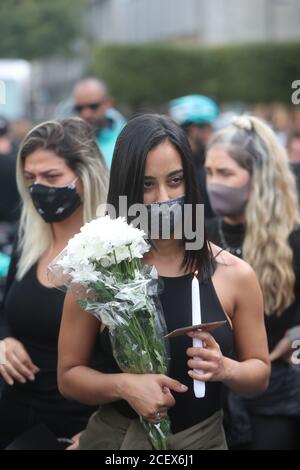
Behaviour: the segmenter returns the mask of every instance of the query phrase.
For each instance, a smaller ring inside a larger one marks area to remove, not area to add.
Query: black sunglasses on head
[[[104,101],[102,101],[100,102],[87,104],[77,105],[74,106],[74,110],[78,113],[80,113],[86,108],[88,108],[94,111],[95,111],[101,106],[104,104]]]

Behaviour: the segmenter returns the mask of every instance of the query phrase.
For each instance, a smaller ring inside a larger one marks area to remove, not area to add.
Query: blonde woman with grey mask
[[[20,147],[17,163],[17,182],[22,201],[22,211],[15,251],[12,258],[4,302],[3,321],[5,329],[2,346],[5,353],[3,362],[0,366],[0,375],[5,383],[0,403],[0,449],[5,447],[36,424],[45,424],[56,437],[70,438],[84,426],[93,409],[63,398],[57,387],[57,342],[65,293],[52,288],[47,276],[47,265],[65,246],[70,238],[78,231],[83,224],[95,217],[98,206],[106,201],[108,173],[102,157],[93,138],[89,125],[79,118],[62,120],[46,122],[35,127],[25,138]]]
[[[266,392],[256,399],[243,400],[231,394],[228,399],[230,424],[228,433],[233,432],[238,438],[232,445],[248,446],[253,449],[291,449],[297,447],[300,441],[297,436],[297,420],[300,416],[300,373],[286,362],[286,355],[273,355],[273,351],[289,329],[299,323],[300,299],[300,248],[299,211],[295,181],[289,168],[287,154],[268,125],[259,119],[251,116],[242,116],[235,119],[232,124],[216,133],[210,140],[206,157],[207,189],[211,204],[218,217],[208,223],[208,235],[210,240],[236,256],[241,257],[253,267],[258,277],[264,297],[265,313],[265,320],[272,363],[272,370],[270,384]],[[238,405],[248,423],[248,427],[234,429],[233,424],[237,425],[242,422],[235,415]],[[228,434],[229,439],[234,434]]]

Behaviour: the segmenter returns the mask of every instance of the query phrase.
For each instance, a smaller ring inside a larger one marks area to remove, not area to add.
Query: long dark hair
[[[197,184],[195,167],[189,142],[183,130],[173,121],[168,117],[156,114],[143,114],[130,120],[124,128],[117,139],[112,162],[107,203],[114,207],[118,217],[119,213],[119,196],[127,196],[128,207],[137,203],[144,204],[144,183],[145,163],[149,152],[162,143],[166,141],[170,142],[180,154],[183,167],[185,182],[185,203],[193,206],[192,226],[194,231],[196,226],[196,204],[202,203]],[[205,277],[211,275],[213,265],[210,246],[204,233],[204,244],[200,250],[186,251],[183,262],[183,266],[187,272],[195,268]]]

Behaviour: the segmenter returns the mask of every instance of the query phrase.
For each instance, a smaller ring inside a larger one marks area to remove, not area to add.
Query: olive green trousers
[[[112,405],[103,405],[91,416],[86,429],[81,435],[80,438],[79,450],[151,450],[152,448],[147,436],[146,432],[138,419],[130,419],[123,416]],[[227,446],[222,423],[222,418],[223,414],[221,410],[215,413],[207,419],[187,429],[175,434],[171,434],[168,439],[168,446],[170,450],[227,450]]]

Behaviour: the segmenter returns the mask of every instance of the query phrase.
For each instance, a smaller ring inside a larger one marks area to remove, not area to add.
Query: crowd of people
[[[226,122],[213,99],[200,95],[189,95],[174,99],[168,105],[168,115],[146,114],[124,118],[116,108],[106,83],[87,77],[73,88],[74,116],[42,123],[29,130],[20,143],[11,137],[7,120],[0,118],[0,200],[0,270],[2,293],[0,332],[6,358],[0,366],[2,389],[0,393],[0,448],[4,449],[39,424],[46,426],[57,440],[66,438],[74,442],[68,449],[151,449],[139,417],[157,425],[166,415],[170,416],[171,432],[168,441],[170,449],[300,449],[300,367],[293,359],[293,342],[300,339],[300,215],[299,211],[300,169],[300,128],[290,129],[284,136],[277,118],[270,124],[259,117],[245,114]],[[52,286],[47,275],[48,266],[84,224],[98,216],[97,209],[102,204],[112,204],[119,216],[119,196],[126,196],[128,207],[138,203],[150,207],[159,203],[204,204],[205,226],[203,247],[188,251],[183,238],[177,239],[171,231],[169,239],[150,240],[151,250],[144,255],[143,263],[154,266],[164,287],[160,296],[168,332],[192,324],[191,283],[197,270],[203,322],[224,321],[224,325],[210,333],[199,330],[170,340],[170,362],[167,374],[134,374],[122,372],[113,355],[107,328],[93,316],[85,314],[70,290],[66,294]],[[206,382],[206,397],[195,398],[192,381]],[[203,347],[193,347],[193,339],[202,340]]]

